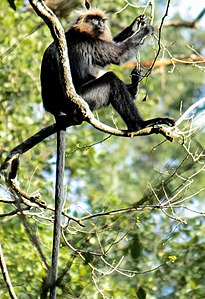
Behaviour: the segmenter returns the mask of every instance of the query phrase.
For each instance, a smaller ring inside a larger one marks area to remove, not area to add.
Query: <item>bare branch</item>
[[[2,247],[0,243],[0,267],[2,272],[3,278],[5,282],[8,289],[9,293],[11,299],[17,299],[17,297],[14,290],[10,277],[8,271],[4,257]]]
[[[183,114],[176,122],[176,126],[179,126],[190,114],[195,108],[205,103],[205,97],[201,99],[190,106]]]
[[[155,64],[154,64],[153,68],[157,68],[157,67],[173,65],[173,61],[176,64],[183,64],[192,65],[201,64],[205,64],[205,57],[203,56],[195,55],[193,54],[188,57],[183,55],[175,55],[170,58],[163,58],[156,60]],[[149,68],[153,64],[153,60],[148,60],[140,63],[144,67]],[[136,64],[132,62],[132,67]],[[131,67],[131,65],[127,65],[130,67]]]
[[[163,17],[162,18],[159,28],[159,32],[158,45],[158,49],[152,64],[151,66],[145,75],[147,77],[151,74],[152,70],[157,59],[160,53],[161,49],[161,35],[163,24],[165,19],[168,15],[168,12],[171,0],[167,0],[167,4],[165,13]]]
[[[22,190],[15,180],[17,174],[18,168],[16,168],[17,163],[19,167],[19,163],[15,162],[19,160],[21,155],[29,150],[49,136],[57,132],[57,128],[56,124],[54,124],[41,130],[10,151],[7,155],[7,157],[1,166],[0,170],[4,176],[9,187],[15,191],[18,194],[24,198],[42,207],[46,207],[46,202],[40,199],[39,195],[30,195]],[[167,139],[171,141],[180,137],[181,136],[179,131],[177,128],[163,127],[164,126],[148,127],[143,129],[136,132],[131,132],[124,130],[118,130],[103,124],[92,116],[91,115],[89,119],[90,123],[97,129],[115,136],[128,137],[142,136],[154,134],[159,134],[163,135]]]
[[[24,226],[24,228],[30,240],[36,249],[40,257],[43,262],[43,263],[47,270],[49,269],[49,265],[48,264],[45,256],[41,248],[39,240],[35,232],[31,229],[28,221],[24,214],[20,211],[19,217],[21,217],[22,222]],[[20,207],[19,208],[20,210]]]
[[[200,20],[201,20],[205,13],[205,7],[194,20],[190,22],[191,21],[175,20],[174,20],[167,22],[164,23],[164,26],[168,27],[169,26],[178,27],[195,28],[196,28]]]

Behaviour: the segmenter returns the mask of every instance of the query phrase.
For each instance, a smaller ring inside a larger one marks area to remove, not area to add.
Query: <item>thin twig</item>
[[[159,28],[159,32],[158,45],[158,49],[154,59],[151,66],[145,75],[147,78],[150,75],[152,70],[159,55],[161,50],[161,35],[163,24],[165,19],[168,15],[168,12],[171,0],[168,0],[167,3],[166,10],[164,15],[161,20],[161,22]]]
[[[6,263],[4,257],[2,247],[0,243],[0,267],[2,272],[3,278],[5,282],[9,292],[9,294],[11,298],[12,299],[17,299],[17,297],[14,290],[10,277],[8,271]]]
[[[176,120],[175,126],[179,126],[188,116],[195,108],[205,103],[205,97],[201,99],[190,106],[177,121]]]

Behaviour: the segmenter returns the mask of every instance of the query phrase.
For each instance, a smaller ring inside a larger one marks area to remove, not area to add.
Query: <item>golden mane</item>
[[[93,31],[90,25],[91,24],[86,23],[85,20],[87,17],[91,16],[96,17],[94,16],[99,17],[106,21],[107,24],[105,24],[105,31],[97,38],[108,41],[112,41],[112,36],[110,31],[109,26],[108,18],[105,12],[99,9],[91,8],[93,9],[87,10],[77,11],[76,14],[77,15],[76,19],[73,24],[72,27],[80,31],[80,32],[84,32],[92,36],[93,36]]]

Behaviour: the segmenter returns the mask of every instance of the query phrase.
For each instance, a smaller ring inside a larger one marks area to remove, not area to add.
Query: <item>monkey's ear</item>
[[[86,0],[85,1],[85,6],[88,11],[90,8],[90,3]]]

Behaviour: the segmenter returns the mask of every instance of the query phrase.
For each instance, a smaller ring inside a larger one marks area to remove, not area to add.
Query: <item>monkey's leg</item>
[[[91,110],[96,110],[111,104],[116,111],[117,111],[124,121],[130,131],[136,131],[146,127],[159,124],[163,124],[172,125],[174,124],[173,120],[166,118],[157,118],[145,121],[144,121],[139,112],[133,100],[133,96],[131,94],[127,89],[127,87],[113,72],[108,72],[100,77],[84,85],[81,90],[80,95],[86,100],[89,105]]]
[[[86,100],[89,105],[91,110],[96,110],[108,105],[112,104],[113,108],[117,111],[124,121],[130,131],[134,131],[138,130],[143,127],[143,120],[138,110],[133,101],[134,97],[127,89],[127,87],[115,74],[111,72],[107,72],[107,73],[100,77],[84,85],[81,90],[80,95]]]
[[[134,69],[133,69],[130,75],[132,83],[127,85],[127,88],[133,97],[133,98],[137,95],[139,87],[139,83],[142,77],[141,72],[140,64],[138,62],[136,66]],[[174,126],[175,122],[173,119],[167,118],[156,118],[148,120],[147,120],[143,122],[143,127],[153,126],[154,125],[165,124],[170,126]]]
[[[101,77],[95,79],[87,83],[82,86],[78,93],[88,104],[91,110],[94,111],[109,105],[110,86],[110,82],[106,78],[106,74]]]

